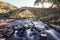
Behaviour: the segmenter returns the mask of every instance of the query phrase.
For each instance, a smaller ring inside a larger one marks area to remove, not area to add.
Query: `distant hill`
[[[16,10],[11,16],[11,18],[31,18],[29,17],[34,18],[39,18],[49,23],[57,25],[60,25],[60,9],[54,8],[37,8],[27,7],[23,7],[21,8]]]
[[[2,14],[7,13],[12,10],[16,10],[17,7],[5,2],[0,1],[0,13],[4,13]]]

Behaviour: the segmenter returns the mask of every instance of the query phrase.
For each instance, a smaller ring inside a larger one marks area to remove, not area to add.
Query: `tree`
[[[45,2],[52,3],[52,7],[54,4],[57,5],[59,8],[60,0],[36,0],[34,3],[34,5],[39,5],[40,2],[43,6],[44,1]]]

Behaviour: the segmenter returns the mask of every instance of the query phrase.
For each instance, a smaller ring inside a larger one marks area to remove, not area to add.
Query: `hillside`
[[[2,14],[7,13],[12,10],[16,10],[17,7],[14,6],[8,3],[0,1],[0,13],[4,13]]]

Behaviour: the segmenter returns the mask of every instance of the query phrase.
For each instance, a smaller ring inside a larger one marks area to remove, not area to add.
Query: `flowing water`
[[[23,35],[23,37],[19,37],[16,35],[17,31],[17,30],[15,32],[14,37],[15,39],[13,40],[40,40],[39,34],[40,36],[41,33],[45,33],[47,36],[46,35],[47,39],[48,40],[60,40],[60,33],[59,33],[52,28],[46,23],[41,20],[37,20],[33,19],[35,20],[30,19],[32,20],[27,19],[23,20],[16,20],[12,23],[15,25],[17,25],[16,29],[18,29],[18,28],[22,27],[23,29],[23,27],[28,28],[24,30],[26,30]],[[36,34],[35,35],[31,34],[35,32]],[[31,30],[35,30],[36,31],[31,31]],[[41,32],[38,32],[39,29]],[[38,30],[33,29],[36,28]]]

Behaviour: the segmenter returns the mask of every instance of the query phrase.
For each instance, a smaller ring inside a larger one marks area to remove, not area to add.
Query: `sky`
[[[24,6],[33,7],[34,5],[35,0],[0,0],[8,3],[9,3],[18,7],[19,8]]]
[[[34,6],[34,3],[36,0],[0,0],[0,1],[3,1],[9,3],[19,8],[21,7],[37,7],[37,8],[49,8],[52,5],[52,3],[46,2],[43,3],[43,5],[40,3],[39,6]],[[44,6],[44,7],[43,7]]]

